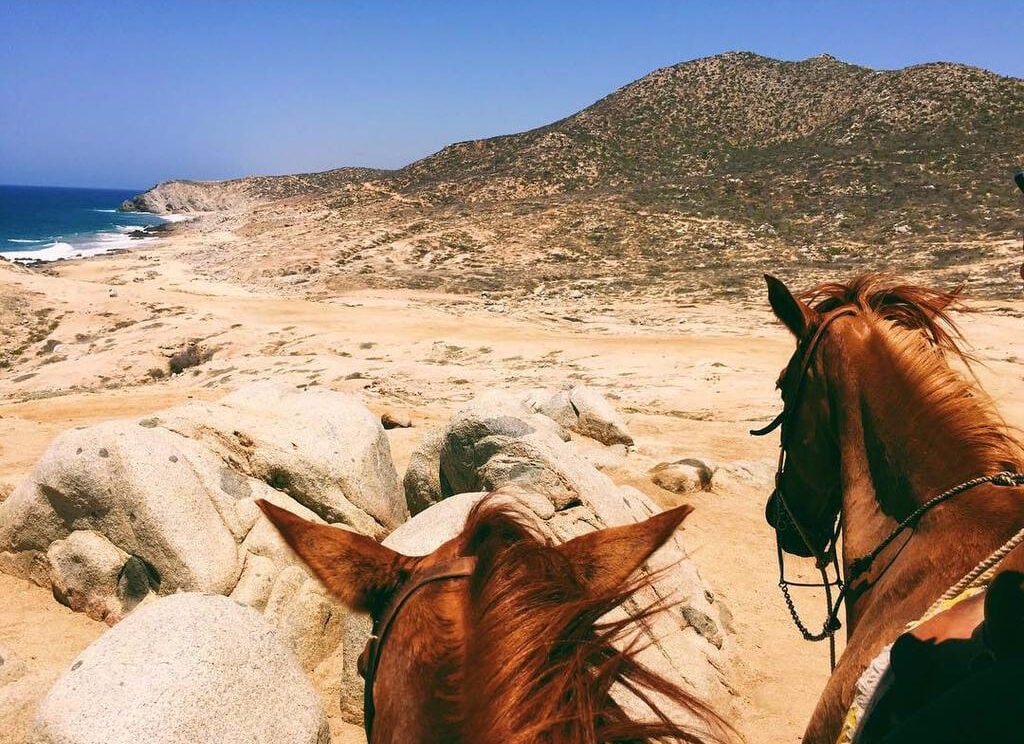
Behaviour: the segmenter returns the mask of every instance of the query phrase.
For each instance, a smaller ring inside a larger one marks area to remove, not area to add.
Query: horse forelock
[[[470,585],[470,617],[463,674],[464,740],[478,742],[574,744],[657,740],[691,742],[709,741],[683,724],[672,722],[651,695],[688,709],[713,732],[729,729],[710,709],[678,685],[643,667],[635,658],[642,647],[636,642],[637,630],[662,607],[651,607],[637,615],[609,621],[602,618],[652,581],[650,576],[641,577],[598,597],[589,594],[566,557],[539,534],[532,520],[512,506],[486,498],[471,510],[464,533],[467,552],[478,556],[478,567]],[[608,694],[618,682],[647,704],[651,720],[633,720]]]
[[[883,273],[868,273],[857,276],[847,283],[826,282],[801,293],[800,298],[811,305],[819,314],[826,314],[844,307],[854,307],[907,330],[920,332],[931,344],[944,352],[950,352],[966,362],[972,357],[962,347],[963,336],[949,312],[958,307],[963,287],[958,287],[950,291],[945,291],[901,283],[890,275]]]

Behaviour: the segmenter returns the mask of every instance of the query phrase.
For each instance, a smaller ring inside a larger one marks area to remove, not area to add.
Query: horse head
[[[647,694],[663,696],[712,721],[714,714],[677,685],[654,675],[633,661],[634,649],[617,650],[611,643],[631,621],[598,622],[651,579],[633,574],[673,533],[693,507],[681,506],[634,524],[595,531],[554,546],[541,537],[529,520],[504,501],[490,496],[474,506],[461,533],[424,557],[405,556],[352,531],[310,522],[269,503],[258,502],[266,515],[324,585],[349,608],[371,614],[375,632],[359,661],[366,684],[366,725],[369,744],[433,742],[572,742],[660,738],[692,742],[701,740],[684,726],[670,723]],[[650,706],[652,721],[634,722],[609,696],[613,682],[623,682]]]
[[[832,403],[829,394],[829,373],[820,344],[834,316],[823,315],[796,296],[779,280],[766,274],[770,304],[775,314],[796,338],[796,349],[776,382],[784,403],[784,411],[780,418],[782,430],[782,455],[775,488],[766,505],[766,520],[776,530],[781,547],[788,553],[823,560],[834,535],[833,528],[841,507],[840,454],[833,424]]]

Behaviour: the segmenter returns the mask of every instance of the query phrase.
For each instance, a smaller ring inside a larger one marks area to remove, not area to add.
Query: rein
[[[384,645],[390,630],[398,614],[405,604],[417,591],[430,584],[437,582],[472,577],[478,561],[475,556],[463,556],[413,575],[389,603],[379,619],[374,621],[372,632],[365,649],[366,665],[364,675],[364,727],[368,742],[372,742],[372,730],[375,712],[373,693],[375,679]]]
[[[805,640],[815,642],[828,639],[830,646],[830,664],[833,671],[836,665],[835,633],[843,626],[838,616],[851,584],[868,572],[879,555],[904,531],[916,525],[924,515],[937,506],[962,493],[984,484],[1008,487],[1024,486],[1024,474],[1007,472],[978,477],[955,486],[925,502],[904,519],[869,553],[853,560],[846,578],[842,576],[836,545],[842,526],[842,509],[837,516],[834,531],[823,549],[819,551],[810,540],[808,533],[795,517],[786,500],[783,481],[788,454],[787,447],[787,423],[797,408],[807,374],[818,346],[829,326],[838,318],[855,314],[853,308],[844,308],[825,318],[808,342],[802,359],[795,393],[791,401],[775,419],[763,428],[749,431],[752,436],[765,436],[781,426],[779,461],[772,495],[777,497],[788,520],[815,559],[822,578],[820,583],[805,583],[789,581],[785,576],[785,564],[781,533],[785,525],[781,521],[775,526],[779,571],[779,586],[795,625]],[[826,617],[820,633],[812,633],[803,622],[790,595],[792,586],[803,587],[822,587],[825,592]],[[828,577],[828,563],[834,566],[835,580]],[[839,589],[833,602],[832,587]],[[776,518],[780,520],[784,513],[779,511]]]

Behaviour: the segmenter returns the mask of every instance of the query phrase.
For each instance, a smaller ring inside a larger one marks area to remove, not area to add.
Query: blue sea
[[[98,189],[10,186],[0,184],[0,255],[11,260],[55,260],[93,255],[139,243],[128,234],[142,227],[159,224],[168,220],[155,214],[136,212],[117,212],[118,208],[123,201],[137,195],[138,191]]]

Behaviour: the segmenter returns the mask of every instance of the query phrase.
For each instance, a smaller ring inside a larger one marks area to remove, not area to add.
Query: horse
[[[998,660],[990,639],[1001,636],[1009,649],[1024,632],[1024,595],[1020,588],[1024,551],[1016,548],[1024,538],[1024,478],[1018,475],[1024,462],[1024,448],[976,381],[950,365],[953,359],[971,362],[962,345],[962,337],[950,314],[960,294],[902,284],[884,274],[864,274],[847,283],[826,283],[796,296],[780,281],[766,274],[770,307],[796,339],[797,348],[778,380],[784,411],[762,434],[781,423],[781,462],[765,514],[778,539],[780,567],[785,553],[815,558],[818,568],[840,563],[837,544],[841,536],[847,642],[803,735],[805,744],[833,744],[841,734],[861,675],[895,641],[890,656],[896,681],[856,741],[1019,741],[1023,723],[1017,715],[1012,735],[1004,727],[988,738],[959,730],[972,716],[962,690],[985,653]],[[934,613],[980,569],[1007,571],[1004,591],[987,599],[982,591],[906,633],[906,629],[930,610]],[[839,601],[831,606],[822,634],[804,633],[815,640],[833,634],[839,625]],[[920,738],[922,720],[931,718],[947,738]],[[971,678],[996,692],[1000,683]]]
[[[498,744],[597,744],[601,742],[675,741],[696,744],[728,740],[731,729],[715,712],[680,685],[645,668],[635,658],[640,649],[634,629],[664,607],[650,606],[632,618],[622,613],[607,615],[653,579],[636,571],[669,538],[693,508],[686,505],[659,513],[643,522],[593,531],[556,546],[541,538],[533,523],[505,499],[493,494],[474,506],[461,533],[425,557],[404,556],[358,533],[310,522],[263,500],[260,507],[286,541],[334,596],[353,610],[371,614],[374,632],[357,664],[365,682],[364,723],[369,744]],[[626,690],[650,714],[641,721],[614,700],[613,687]],[[672,721],[666,712],[669,705],[693,715],[688,725]]]

